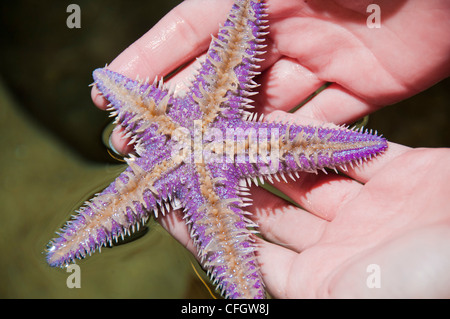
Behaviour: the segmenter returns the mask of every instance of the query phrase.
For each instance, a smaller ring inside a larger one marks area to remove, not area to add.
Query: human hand
[[[365,23],[358,24],[352,19],[342,19],[343,8],[337,7],[337,18],[323,7],[300,7],[304,2],[289,0],[269,0],[270,9],[271,33],[268,40],[269,47],[259,82],[263,84],[257,102],[260,112],[290,109],[327,81],[334,83],[298,111],[296,115],[339,123],[351,121],[376,109],[387,103],[391,103],[411,95],[430,85],[448,74],[448,53],[449,43],[442,41],[436,49],[431,41],[424,45],[424,39],[409,42],[411,33],[401,42],[403,50],[410,53],[407,57],[393,53],[399,44],[392,40],[392,33],[388,32],[386,38],[381,37],[383,48],[378,48]],[[370,214],[371,218],[384,215],[384,219],[375,219],[377,224],[366,223],[359,228],[348,228],[351,214],[338,214],[351,204],[359,207],[357,185],[369,190],[361,193],[368,195],[393,194],[381,186],[383,180],[381,176],[390,174],[375,173],[365,166],[354,178],[362,183],[369,181],[368,185],[377,185],[382,191],[377,193],[369,187],[343,177],[334,175],[316,177],[319,182],[311,183],[309,189],[312,194],[321,194],[315,190],[334,195],[327,205],[328,198],[320,196],[316,198],[328,215],[319,215],[320,211],[306,205],[300,215],[300,221],[289,213],[292,207],[280,217],[301,225],[294,232],[271,229],[279,226],[270,222],[277,215],[275,203],[280,203],[275,197],[265,205],[261,198],[271,198],[266,194],[262,196],[255,195],[255,217],[261,226],[261,233],[268,239],[294,248],[284,250],[279,246],[261,240],[259,254],[262,270],[269,292],[276,297],[326,296],[328,291],[333,296],[364,295],[357,291],[347,290],[340,294],[354,278],[352,268],[358,264],[349,262],[347,269],[342,264],[348,258],[357,258],[354,252],[370,254],[369,248],[373,246],[382,251],[380,247],[383,241],[397,244],[391,237],[404,231],[409,234],[417,228],[399,227],[381,236],[381,243],[371,238],[362,241],[360,233],[368,232],[367,227],[375,233],[380,232],[385,222],[390,230],[393,226],[385,214]],[[204,52],[209,45],[209,34],[217,31],[217,23],[222,20],[229,8],[231,1],[207,1],[193,0],[184,2],[115,60],[109,68],[134,78],[139,72],[140,77],[163,75]],[[177,214],[170,214],[159,221],[181,242],[192,250],[193,246],[184,223]],[[305,242],[296,236],[304,229],[317,234],[321,233],[321,227],[306,227],[302,220],[306,216],[319,219],[323,229],[327,229],[323,236],[335,250],[322,250],[322,240]],[[405,148],[391,144],[389,150],[382,157],[387,169],[390,162],[397,163],[393,158],[402,153],[409,153]],[[347,242],[338,240],[338,236],[361,239],[361,244],[353,249],[346,248]],[[175,83],[187,77],[193,67],[188,67],[170,80]],[[123,152],[128,152],[115,134],[115,147]],[[93,98],[98,106],[104,108],[105,102],[93,92]],[[309,253],[315,257],[315,264],[302,263]],[[302,190],[297,189],[296,196],[290,195],[302,205]],[[311,177],[303,176],[294,187],[303,186]],[[381,259],[380,264],[383,273],[390,268]],[[398,197],[393,209],[408,197]],[[408,186],[408,174],[404,174],[404,184],[395,186]],[[356,221],[364,220],[364,213],[352,219]],[[402,23],[394,24],[391,29],[401,29]],[[330,215],[332,206],[336,206],[335,217]],[[441,36],[443,31],[436,27],[435,34]],[[325,264],[319,271],[311,266]],[[331,192],[324,185],[332,185],[335,191]],[[392,210],[387,213],[397,213],[403,216],[399,210]],[[306,203],[315,204],[307,195]],[[399,20],[404,22],[412,16],[406,16]],[[382,198],[378,198],[377,205],[384,203]],[[348,204],[352,194],[356,199]],[[403,11],[398,9],[391,17]],[[280,231],[285,238],[278,238]],[[326,227],[327,223],[338,226]],[[368,167],[377,167],[371,162]],[[280,263],[274,264],[275,259],[279,259]],[[373,177],[378,182],[370,182]],[[307,211],[317,215],[307,215]],[[340,191],[336,191],[337,183]]]
[[[256,187],[251,190],[256,207],[251,210],[265,239],[259,241],[259,259],[267,289],[276,298],[446,298],[450,297],[450,251],[447,246],[450,241],[450,205],[448,200],[450,171],[448,164],[450,157],[450,149],[411,149],[391,142],[387,152],[358,168],[349,170],[349,175],[354,179],[334,174],[303,174],[297,183],[276,183],[276,187],[289,196],[303,208],[298,208]],[[374,288],[367,283],[371,275],[378,276],[380,286]],[[375,265],[377,273],[372,273],[370,265]]]
[[[257,239],[258,249],[257,254],[267,291],[276,298],[450,298],[450,251],[447,246],[450,241],[450,204],[448,200],[450,172],[448,165],[450,158],[450,149],[414,149],[390,142],[388,148],[383,154],[354,168],[348,167],[346,175],[301,173],[297,182],[275,182],[274,186],[293,200],[299,207],[293,205],[260,187],[252,186],[250,192],[253,205],[247,208],[263,237]],[[195,245],[190,237],[181,212],[175,211],[159,219],[160,223],[181,243],[196,256]],[[380,286],[373,287],[369,282],[371,275],[378,276]],[[296,116],[291,116],[291,121],[300,124],[309,120]],[[379,273],[371,273],[372,265],[378,268]]]
[[[290,110],[327,82],[333,83],[296,112],[300,115],[336,124],[349,123],[383,106],[406,98],[426,88],[450,74],[450,39],[446,33],[450,26],[450,3],[446,1],[381,1],[381,29],[369,29],[366,24],[368,2],[330,1],[266,0],[269,6],[270,33],[267,40],[267,53],[263,56],[266,60],[262,65],[262,74],[256,81],[262,84],[259,95],[255,97],[258,112],[269,113],[275,110]],[[166,15],[159,23],[117,57],[108,67],[133,79],[138,75],[142,78],[166,75],[180,66],[205,53],[211,40],[210,34],[215,34],[231,6],[232,0],[189,0],[183,2]],[[125,154],[131,151],[133,147],[126,147],[127,142],[121,139],[119,130],[113,134],[111,139],[115,149]],[[194,68],[191,64],[169,81],[183,88],[183,81],[190,77]],[[105,109],[107,104],[94,87],[92,92],[93,100],[98,107]]]

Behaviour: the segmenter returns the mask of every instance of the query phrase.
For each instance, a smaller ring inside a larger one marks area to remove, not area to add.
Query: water
[[[194,258],[155,222],[151,222],[149,232],[140,239],[111,249],[103,248],[101,253],[79,262],[81,288],[68,288],[66,282],[70,274],[64,269],[50,268],[45,261],[44,250],[48,241],[78,206],[82,200],[105,186],[124,168],[109,155],[101,140],[101,132],[109,120],[106,113],[96,110],[90,100],[91,71],[96,67],[102,66],[153,25],[159,18],[180,1],[136,1],[126,15],[122,13],[128,2],[93,1],[78,1],[82,11],[82,27],[78,30],[68,30],[65,24],[67,4],[60,2],[53,6],[27,1],[21,1],[8,5],[2,4],[2,48],[0,94],[0,298],[176,298],[210,296],[193,269]],[[135,16],[142,16],[137,22]]]
[[[189,290],[189,286],[195,278],[191,265],[191,256],[154,221],[149,224],[150,229],[146,235],[136,241],[109,249],[103,247],[102,252],[78,263],[81,267],[81,289],[67,289],[66,281],[69,274],[65,269],[51,268],[45,263],[44,247],[57,229],[79,205],[81,199],[105,186],[124,167],[108,164],[94,164],[84,161],[46,132],[29,120],[8,97],[2,87],[1,94],[0,145],[2,145],[0,195],[1,208],[0,213],[0,297],[15,298],[68,298],[72,297],[95,298],[165,298],[184,297]]]

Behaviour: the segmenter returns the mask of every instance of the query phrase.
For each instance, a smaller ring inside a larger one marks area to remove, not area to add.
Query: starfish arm
[[[129,235],[139,228],[139,223],[144,224],[153,212],[157,216],[159,211],[170,210],[179,206],[179,200],[173,195],[179,183],[175,182],[173,177],[179,169],[179,164],[169,159],[160,159],[156,164],[150,165],[150,158],[141,159],[133,157],[127,160],[129,167],[121,174],[103,191],[85,203],[60,231],[57,237],[49,243],[47,251],[47,262],[52,266],[62,266],[71,262],[76,258],[81,259],[104,246],[111,244],[113,240]],[[144,170],[151,167],[151,173]],[[126,200],[121,199],[126,193]]]
[[[184,185],[184,192],[180,197],[186,199],[181,204],[185,209],[185,219],[190,229],[191,236],[196,246],[200,262],[221,290],[222,294],[228,298],[264,298],[264,289],[255,254],[256,248],[252,236],[252,232],[248,227],[257,227],[254,223],[246,217],[248,213],[241,209],[243,202],[239,193],[239,174],[232,174],[233,167],[229,165],[225,171],[223,165],[209,165],[197,163],[191,167],[196,172],[190,175],[197,176]]]
[[[339,168],[346,171],[346,165],[360,164],[364,161],[373,157],[381,153],[387,149],[387,141],[382,137],[367,130],[354,130],[342,127],[330,126],[304,126],[285,124],[280,129],[280,137],[278,143],[279,147],[280,161],[283,166],[283,171],[302,171],[315,173],[326,168],[334,169]]]
[[[265,25],[265,2],[257,0],[250,1],[236,1],[224,25],[220,28],[217,38],[213,38],[205,60],[202,64],[192,85],[189,95],[200,107],[204,115],[203,120],[206,126],[216,119],[217,113],[227,118],[241,116],[242,108],[249,107],[248,103],[252,101],[247,98],[251,94],[250,90],[256,87],[256,83],[252,80],[255,75],[260,74],[257,70],[260,59],[255,57],[264,52],[260,51],[266,46],[262,44]]]
[[[136,152],[139,154],[154,137],[165,135],[170,138],[172,132],[181,126],[170,116],[169,112],[172,106],[177,100],[165,87],[162,81],[155,80],[153,84],[143,81],[132,80],[118,73],[112,71],[105,68],[97,69],[93,72],[94,83],[105,98],[110,102],[108,110],[112,111],[111,116],[115,116],[115,123],[119,123],[125,130],[126,137],[132,137],[132,143],[136,142]]]
[[[285,180],[284,173],[288,173],[294,180],[292,174],[301,171],[315,173],[326,168],[334,169],[339,168],[345,170],[347,165],[358,164],[384,151],[387,147],[387,142],[384,138],[367,131],[352,130],[342,127],[330,126],[302,126],[293,124],[237,121],[233,124],[228,123],[224,150],[225,158],[234,162],[242,177],[255,180],[256,177],[262,177],[272,181],[272,176],[279,180],[278,174]]]

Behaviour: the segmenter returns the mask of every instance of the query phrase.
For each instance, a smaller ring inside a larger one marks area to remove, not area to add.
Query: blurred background
[[[1,60],[0,65],[0,298],[212,298],[202,273],[191,255],[154,222],[150,222],[148,230],[142,238],[110,249],[103,248],[101,253],[78,263],[81,267],[81,289],[67,289],[66,280],[70,274],[63,269],[54,269],[47,266],[43,252],[48,241],[83,201],[109,184],[125,167],[111,156],[102,141],[102,133],[111,120],[106,114],[93,106],[90,96],[91,73],[95,68],[104,66],[148,30],[181,0],[150,1],[136,0],[132,2],[117,0],[76,1],[81,9],[81,29],[70,29],[66,27],[67,7],[72,1],[34,1],[20,0],[12,2],[1,1],[0,9]],[[414,147],[449,147],[450,80],[448,79],[411,98],[371,115],[367,127],[376,129],[391,141]]]

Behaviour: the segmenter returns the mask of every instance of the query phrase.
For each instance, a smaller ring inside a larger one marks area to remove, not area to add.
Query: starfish
[[[135,146],[135,154],[125,158],[128,166],[107,188],[86,202],[65,225],[56,238],[50,241],[47,251],[47,262],[52,266],[63,266],[86,256],[117,239],[133,232],[152,215],[164,214],[166,210],[181,209],[198,253],[198,259],[226,298],[265,298],[265,290],[257,258],[257,247],[255,243],[255,225],[245,208],[249,204],[247,183],[276,179],[298,178],[298,172],[315,172],[326,169],[345,169],[347,164],[358,163],[382,152],[387,148],[387,141],[381,137],[366,131],[336,126],[303,126],[281,121],[256,120],[250,111],[252,90],[258,86],[252,79],[257,75],[268,23],[265,3],[261,0],[236,0],[224,24],[213,38],[205,59],[196,73],[186,93],[176,94],[160,80],[152,82],[133,80],[105,68],[93,71],[94,83],[108,101],[116,123],[120,124]]]

